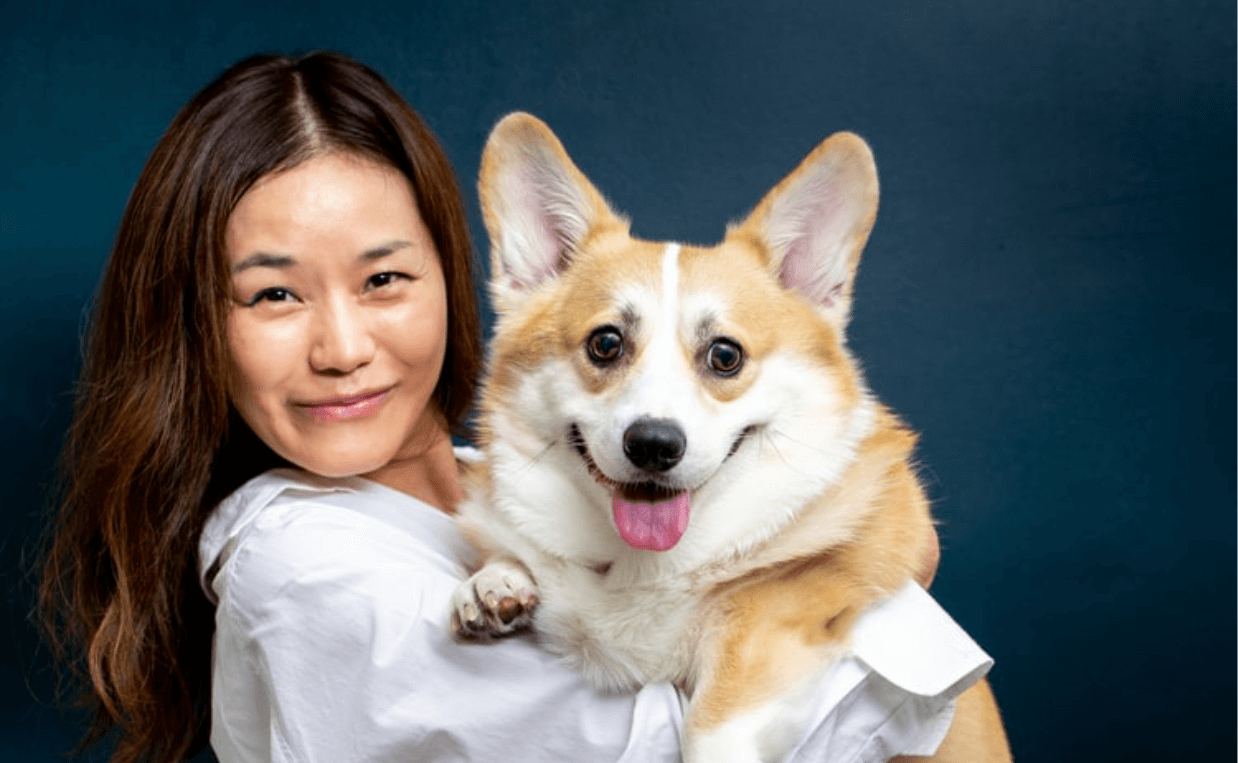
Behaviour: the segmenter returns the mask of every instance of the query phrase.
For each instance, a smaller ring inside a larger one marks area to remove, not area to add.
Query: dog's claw
[[[483,639],[507,635],[530,625],[538,600],[534,583],[525,567],[511,559],[494,559],[456,589],[452,603],[451,629],[458,638]]]
[[[510,624],[523,610],[523,606],[520,601],[512,597],[505,597],[498,603],[497,612],[500,619],[504,624]]]

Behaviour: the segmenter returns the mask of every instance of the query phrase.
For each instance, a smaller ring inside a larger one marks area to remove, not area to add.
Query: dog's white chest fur
[[[535,628],[550,648],[563,654],[596,685],[613,690],[631,689],[650,682],[665,681],[690,685],[694,669],[691,660],[698,635],[690,618],[696,615],[699,596],[684,580],[660,578],[645,582],[625,580],[625,571],[612,568],[604,573],[579,565],[557,564],[534,570],[544,600],[535,617]]]

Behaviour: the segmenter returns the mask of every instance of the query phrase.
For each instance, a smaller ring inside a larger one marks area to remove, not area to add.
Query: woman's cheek
[[[447,316],[444,297],[439,295],[437,299],[431,298],[407,302],[402,309],[392,311],[386,318],[384,332],[388,338],[387,345],[393,348],[393,352],[405,365],[431,375],[431,387],[436,381],[446,348]]]
[[[228,343],[230,358],[230,395],[234,404],[247,418],[279,405],[289,388],[297,369],[304,366],[304,338],[295,320],[265,320],[255,314],[252,308],[238,307],[233,309],[228,322]]]

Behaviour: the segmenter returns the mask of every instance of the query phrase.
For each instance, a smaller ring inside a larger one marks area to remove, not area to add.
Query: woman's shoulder
[[[471,550],[448,516],[402,493],[360,478],[326,479],[292,469],[276,469],[252,479],[223,501],[215,510],[204,529],[199,541],[199,563],[204,591],[217,604],[227,588],[232,598],[259,603],[271,596],[288,592],[289,585],[303,588],[308,581],[325,588],[346,580],[358,583],[371,576],[375,580],[360,587],[381,594],[393,572],[433,569],[453,578],[463,576],[465,565],[471,563]]]
[[[230,494],[213,509],[203,529],[202,538],[206,543],[238,534],[278,498],[286,494],[293,496],[306,496],[334,492],[355,492],[356,488],[344,480],[333,480],[321,477],[293,468],[276,468],[254,477]]]
[[[213,509],[198,539],[199,572],[208,597],[215,599],[210,583],[225,560],[231,556],[240,539],[260,524],[259,520],[273,518],[276,513],[270,507],[283,496],[296,497],[331,490],[348,489],[342,485],[328,485],[311,475],[292,468],[282,468],[268,471],[253,478],[229,495]]]

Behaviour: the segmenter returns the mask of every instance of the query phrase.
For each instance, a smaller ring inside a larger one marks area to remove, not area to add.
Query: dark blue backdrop
[[[855,129],[873,144],[882,178],[884,204],[859,277],[852,337],[875,390],[924,433],[920,454],[940,524],[945,557],[933,592],[998,662],[992,676],[1016,755],[1023,761],[1217,759],[1235,755],[1235,8],[1232,1],[805,2],[550,2],[300,3],[282,8],[220,0],[202,8],[167,2],[121,8],[78,2],[6,3],[0,24],[1,132],[7,169],[0,178],[0,317],[1,557],[9,627],[0,630],[0,760],[55,760],[73,738],[75,718],[50,709],[50,674],[24,618],[29,605],[19,558],[38,528],[59,440],[66,426],[82,317],[131,187],[147,154],[179,106],[230,62],[257,51],[342,50],[378,68],[427,117],[459,171],[480,237],[473,183],[484,134],[500,114],[519,107],[547,119],[588,174],[645,236],[711,243],[828,132]]]

